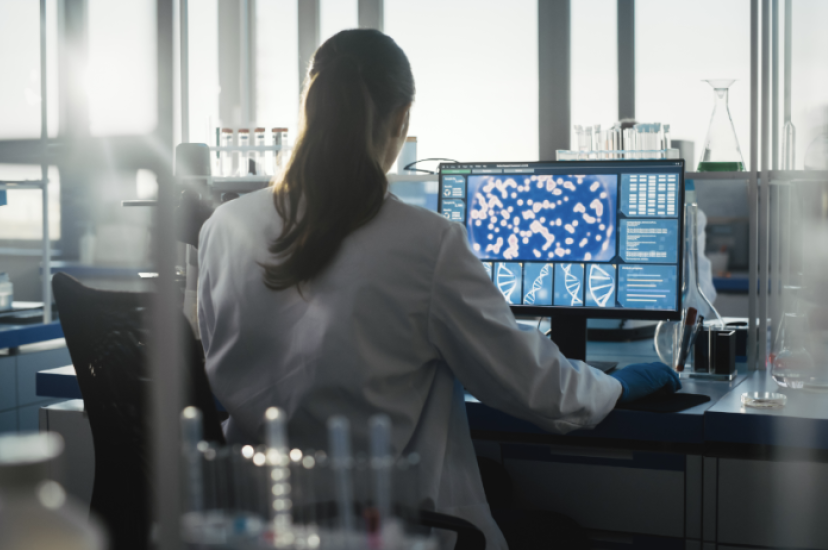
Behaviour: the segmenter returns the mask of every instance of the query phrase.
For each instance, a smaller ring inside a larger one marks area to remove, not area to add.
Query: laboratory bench
[[[468,394],[466,408],[477,455],[502,462],[513,481],[515,503],[527,509],[556,511],[571,516],[589,530],[598,548],[720,549],[731,548],[828,548],[828,524],[822,520],[820,511],[828,510],[828,395],[789,391],[787,405],[779,409],[746,409],[741,406],[740,395],[746,391],[779,390],[766,372],[745,372],[743,367],[736,379],[730,382],[682,379],[682,392],[709,395],[710,401],[674,414],[615,409],[597,428],[555,435],[487,406]],[[88,427],[72,365],[37,373],[37,393],[44,398],[74,399],[41,410],[41,428],[73,433],[72,452],[81,466],[74,480],[89,480],[94,459]],[[617,361],[620,367],[630,363],[657,361],[651,340],[623,343],[589,342],[588,361]],[[70,491],[88,499],[90,480]]]

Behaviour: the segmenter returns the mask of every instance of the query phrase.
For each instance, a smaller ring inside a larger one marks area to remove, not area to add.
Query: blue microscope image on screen
[[[464,199],[466,190],[465,187],[465,178],[461,175],[442,175],[443,193],[443,198],[454,199]]]
[[[447,219],[453,221],[462,223],[465,217],[465,202],[462,200],[452,199],[448,200],[444,199],[441,204],[441,214]]]
[[[552,282],[554,274],[554,265],[546,263],[524,263],[523,284],[523,305],[548,306],[552,305]]]
[[[583,306],[584,280],[585,271],[584,264],[574,263],[566,264],[555,264],[554,285],[554,306]]]
[[[623,307],[643,309],[675,309],[677,305],[677,267],[660,265],[619,265],[618,300]]]
[[[494,281],[497,288],[503,295],[507,302],[513,305],[520,305],[521,299],[522,264],[514,262],[500,262],[494,264]]]
[[[678,263],[678,219],[635,220],[621,220],[619,254],[624,261],[630,263]]]
[[[587,270],[586,306],[603,308],[615,306],[616,267],[611,264],[588,264]]]
[[[468,194],[469,206],[466,222],[470,242],[475,253],[479,258],[487,260],[561,261],[607,261],[615,256],[616,240],[615,232],[618,179],[617,175],[503,175],[499,176],[468,176]]]

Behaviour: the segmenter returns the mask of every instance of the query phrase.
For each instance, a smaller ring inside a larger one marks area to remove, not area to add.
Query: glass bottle
[[[233,168],[233,158],[231,154],[231,150],[228,149],[221,152],[221,174],[226,177],[232,176],[234,172]],[[232,148],[234,145],[234,131],[230,128],[223,128],[221,131],[221,146],[225,148]]]
[[[250,140],[250,133],[249,129],[243,128],[238,130],[238,142],[239,150],[235,153],[238,161],[237,165],[238,167],[237,172],[238,176],[247,176],[250,172],[250,162],[252,159],[255,163],[254,151],[247,149],[251,145]]]
[[[266,175],[267,171],[265,167],[265,150],[255,150],[256,170],[256,175]],[[254,131],[254,143],[256,147],[263,147],[266,145],[265,138],[265,128],[261,127],[257,127]]]
[[[95,519],[89,517],[88,510],[66,493],[61,485],[48,477],[54,462],[63,450],[63,440],[58,434],[51,432],[12,434],[0,435],[0,547],[4,550],[20,550],[38,548],[59,548],[69,550],[103,550],[106,546],[106,539],[102,529]]]
[[[744,171],[744,162],[729,109],[728,102],[729,87],[734,83],[736,79],[715,79],[713,80],[704,80],[713,88],[714,96],[714,107],[704,145],[703,153],[698,166],[698,172],[731,171]]]

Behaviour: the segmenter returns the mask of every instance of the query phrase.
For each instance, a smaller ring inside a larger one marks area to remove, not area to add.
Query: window
[[[746,0],[696,0],[692,2],[666,2],[662,0],[635,0],[636,54],[636,119],[643,122],[658,122],[671,124],[672,139],[695,141],[695,159],[688,159],[688,170],[693,170],[701,154],[713,106],[713,90],[703,79],[736,78],[736,83],[730,88],[729,105],[746,168],[752,166],[750,156],[750,2]]]
[[[409,57],[417,86],[417,94],[411,120],[410,135],[418,137],[418,158],[443,157],[471,161],[533,160],[538,158],[538,79],[537,0],[384,0],[385,32],[395,39]]]
[[[4,0],[0,5],[0,72],[3,76],[0,91],[0,139],[40,138],[40,85],[40,16],[39,3],[28,0]],[[50,136],[56,136],[58,128],[57,31],[57,0],[47,0],[47,72],[48,130]]]
[[[821,0],[794,0],[792,4],[792,97],[791,101],[792,121],[796,129],[796,158],[795,169],[804,169],[809,147],[812,147],[808,161],[814,169],[826,169],[827,153],[824,145],[828,139],[828,98],[825,93],[828,88],[828,35],[825,31],[825,23],[828,19],[828,3]],[[784,23],[780,22],[780,81],[784,79]],[[780,116],[784,116],[783,100],[780,98]],[[783,120],[780,124],[780,149],[782,142]],[[780,19],[784,22],[784,10],[780,5]],[[822,155],[817,153],[822,143]]]
[[[0,207],[0,235],[3,241],[22,241],[27,240],[38,241],[42,240],[42,192],[38,189],[22,189],[7,191],[7,205]],[[48,171],[49,185],[49,223],[50,241],[59,240],[61,236],[60,225],[60,187],[59,172],[56,167],[50,167]],[[34,165],[17,165],[1,164],[0,169],[0,179],[4,179],[16,181],[27,180],[39,180],[41,176],[41,167]]]
[[[320,0],[320,45],[333,35],[345,29],[358,28],[358,4],[357,0]]]
[[[602,129],[607,129],[618,120],[618,75],[617,0],[573,0],[571,7],[571,125],[591,126],[601,124]],[[576,149],[578,144],[573,127],[570,142],[571,148]]]
[[[85,79],[86,90],[89,100],[90,133],[95,136],[134,134],[146,134],[153,131],[157,124],[157,78],[156,55],[157,47],[155,2],[148,0],[88,0],[88,38],[89,48],[88,73]]]
[[[258,0],[256,7],[257,12],[256,23],[256,123],[268,127],[287,127],[289,131],[289,141],[295,139],[297,128],[300,83],[298,73],[298,17],[296,0]]]
[[[218,56],[218,0],[201,0],[188,3],[189,96],[190,142],[205,143],[215,146],[215,129],[219,120],[219,79]]]

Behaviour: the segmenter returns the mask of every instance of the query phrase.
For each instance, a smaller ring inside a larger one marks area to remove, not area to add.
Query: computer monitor
[[[515,314],[552,317],[553,338],[568,358],[586,359],[586,318],[677,320],[681,317],[684,193],[684,162],[681,158],[664,160],[495,163],[446,163],[439,166],[439,212],[447,219],[465,224],[470,245]]]

